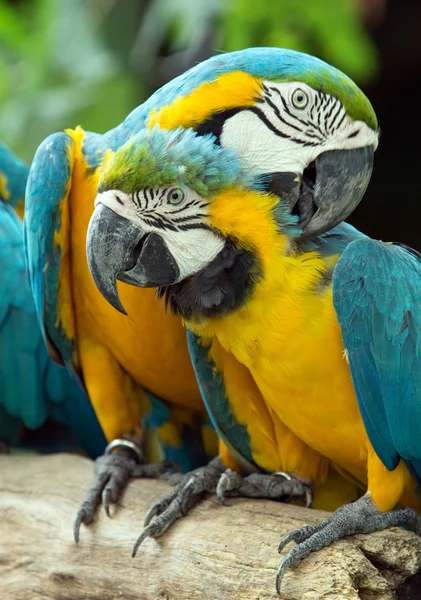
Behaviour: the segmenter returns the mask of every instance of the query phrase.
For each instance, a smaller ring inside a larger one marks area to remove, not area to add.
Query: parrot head
[[[330,229],[346,218],[361,201],[371,176],[374,152],[378,143],[377,119],[369,101],[349,78],[318,59],[295,53],[306,58],[307,71],[298,78],[293,68],[287,68],[277,80],[267,80],[239,71],[222,74],[150,115],[148,127],[135,135],[115,152],[102,174],[87,237],[87,251],[89,266],[98,289],[115,308],[124,312],[117,291],[117,280],[140,287],[157,287],[170,298],[172,307],[186,317],[196,309],[202,314],[218,314],[238,304],[261,273],[263,248],[256,240],[277,234],[288,238],[313,237]]]

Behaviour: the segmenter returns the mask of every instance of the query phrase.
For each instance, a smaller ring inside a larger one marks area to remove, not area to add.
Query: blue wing
[[[142,420],[144,429],[148,427],[155,433],[161,447],[164,458],[176,462],[184,472],[188,472],[207,463],[211,457],[206,454],[202,437],[202,429],[203,421],[206,420],[205,415],[197,414],[187,408],[183,413],[187,418],[183,419],[177,412],[174,406],[170,406],[165,402],[147,391],[151,409]],[[177,443],[171,443],[168,437],[163,441],[159,429],[170,424],[177,432]]]
[[[377,454],[388,469],[393,471],[402,457],[411,469],[421,478],[421,255],[415,251],[402,245],[385,243],[367,239],[352,242],[344,251],[335,268],[332,279],[334,304],[348,356],[353,381],[360,409],[369,438]]]
[[[67,208],[66,202],[71,180],[72,160],[72,140],[66,133],[58,133],[48,137],[38,149],[31,167],[27,186],[25,202],[25,246],[29,277],[40,327],[50,354],[56,362],[67,366],[72,375],[67,371],[50,362],[44,381],[46,390],[51,400],[52,416],[63,423],[77,438],[85,450],[93,457],[101,454],[106,444],[106,440],[84,388],[81,378],[74,365],[76,349],[75,341],[68,336],[61,324],[59,298],[59,285],[60,267],[64,258],[62,248],[66,247],[67,225],[68,221],[63,217]],[[71,305],[71,297],[66,299]]]
[[[237,422],[230,406],[222,377],[216,370],[215,365],[209,355],[209,347],[204,345],[199,337],[191,331],[187,329],[187,339],[189,351],[201,394],[210,419],[218,435],[234,458],[249,472],[260,470],[254,461],[251,450],[251,442],[247,427]]]
[[[367,236],[359,231],[355,227],[345,222],[339,223],[339,225],[325,233],[315,238],[306,240],[300,240],[297,244],[302,252],[318,251],[324,258],[338,254],[342,254],[346,247],[353,241],[361,239],[369,239]]]
[[[32,163],[27,185],[25,204],[24,235],[25,247],[28,270],[39,322],[45,341],[50,353],[59,364],[71,364],[76,346],[60,325],[59,310],[59,276],[63,253],[61,247],[57,242],[58,238],[64,239],[68,234],[62,218],[67,206],[66,202],[71,180],[71,170],[72,140],[66,133],[58,133],[50,136],[40,145]]]
[[[0,288],[0,403],[8,414],[21,419],[28,428],[37,428],[45,421],[48,411],[47,400],[43,393],[41,375],[48,355],[43,349],[43,342],[37,321],[33,300],[27,276],[24,256],[22,224],[11,206],[0,201],[0,271],[2,275],[2,282]]]
[[[23,204],[25,192],[26,183],[29,171],[29,167],[12,153],[4,144],[0,142],[0,201],[8,202],[15,208],[19,204]]]

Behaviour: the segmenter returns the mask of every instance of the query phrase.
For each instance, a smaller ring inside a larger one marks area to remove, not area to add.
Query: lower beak
[[[370,146],[352,150],[340,150],[328,151],[319,155],[314,162],[306,169],[301,177],[288,173],[280,173],[275,175],[279,178],[279,182],[274,181],[271,186],[272,191],[288,202],[291,213],[298,215],[303,238],[314,237],[331,229],[344,220],[353,212],[362,199],[369,183],[373,167],[374,149]]]
[[[146,233],[131,221],[117,214],[109,208],[100,203],[95,209],[90,221],[87,234],[87,255],[89,268],[98,290],[111,305],[122,313],[127,314],[119,298],[117,287],[117,279],[135,286],[144,287],[157,287],[161,285],[167,285],[176,281],[179,275],[179,270],[161,235]]]

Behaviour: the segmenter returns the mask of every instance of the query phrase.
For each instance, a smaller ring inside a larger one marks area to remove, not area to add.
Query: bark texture
[[[82,528],[79,546],[74,545],[72,530],[74,516],[92,477],[92,462],[81,457],[62,454],[45,457],[0,456],[0,598],[10,600],[115,600],[190,600],[197,599],[238,600],[279,599],[275,592],[275,574],[281,557],[277,554],[277,543],[286,533],[305,524],[319,522],[327,513],[269,501],[231,499],[231,507],[222,507],[214,496],[206,500],[157,541],[147,539],[140,548],[136,559],[131,558],[132,545],[142,526],[143,518],[149,506],[168,492],[167,483],[150,480],[137,480],[132,482],[113,518],[108,519],[102,510],[96,522],[88,528]],[[356,536],[339,542],[307,559],[300,568],[285,574],[282,592],[282,600],[413,600],[421,598],[421,556],[421,539],[411,533],[395,529],[368,536]]]

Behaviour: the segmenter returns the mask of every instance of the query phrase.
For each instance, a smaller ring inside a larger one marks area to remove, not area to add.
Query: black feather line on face
[[[215,113],[206,120],[200,124],[196,126],[195,130],[197,134],[202,136],[206,135],[211,134],[215,137],[215,143],[219,145],[223,127],[227,119],[232,117],[246,108],[247,107],[236,107],[219,112]]]
[[[172,313],[187,319],[218,317],[234,311],[244,305],[252,293],[257,282],[261,279],[263,274],[260,263],[256,255],[249,251],[241,249],[235,246],[232,240],[227,239],[224,248],[212,262],[200,272],[176,284],[170,286],[157,288],[157,298],[164,298],[165,306],[169,306]]]

